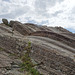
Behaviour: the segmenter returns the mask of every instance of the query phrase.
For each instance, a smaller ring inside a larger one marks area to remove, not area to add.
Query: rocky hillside
[[[75,34],[72,33],[65,29],[61,27],[55,27],[39,26],[34,24],[28,23],[23,24],[17,21],[10,21],[9,24],[5,24],[5,22],[1,23],[0,26],[0,75],[26,75],[26,73],[19,70],[20,68],[14,68],[14,66],[17,66],[18,67],[18,64],[22,63],[22,62],[20,58],[25,52],[25,49],[24,49],[27,45],[28,41],[32,42],[31,43],[32,48],[31,51],[31,55],[30,55],[33,61],[35,61],[37,63],[43,62],[43,64],[37,66],[37,70],[44,75],[75,75]]]

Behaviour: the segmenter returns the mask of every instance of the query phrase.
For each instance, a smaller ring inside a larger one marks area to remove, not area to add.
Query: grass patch
[[[14,53],[10,53],[9,56],[16,56],[16,54]]]
[[[0,47],[0,51],[2,51],[4,49]]]

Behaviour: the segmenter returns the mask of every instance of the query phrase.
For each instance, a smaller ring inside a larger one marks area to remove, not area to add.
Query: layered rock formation
[[[0,71],[0,75],[19,75],[23,74],[25,75],[25,73],[18,71],[18,68],[15,69],[15,68],[10,69],[4,68],[1,67],[11,66],[11,63],[14,62],[17,67],[19,65],[16,65],[22,62],[18,57],[22,56],[25,50],[24,49],[26,46],[28,41],[31,41],[32,48],[31,53],[31,58],[37,63],[43,62],[43,64],[38,66],[37,68],[41,74],[42,73],[44,75],[75,75],[75,34],[72,33],[65,29],[61,27],[55,27],[39,26],[34,24],[28,23],[23,24],[17,21],[10,21],[9,26],[6,25],[2,23],[0,25],[0,68],[1,66]]]

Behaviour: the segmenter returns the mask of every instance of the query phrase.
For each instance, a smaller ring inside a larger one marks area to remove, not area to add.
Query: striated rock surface
[[[75,75],[75,34],[72,33],[65,29],[61,27],[55,27],[39,26],[34,24],[28,23],[23,24],[17,21],[10,21],[9,26],[10,24],[10,27],[5,25],[6,24],[0,24],[0,75],[25,75],[25,73],[19,71],[19,68],[11,68],[7,66],[12,66],[16,65],[17,67],[22,61],[19,59],[17,58],[23,55],[25,50],[24,49],[26,46],[28,41],[31,41],[32,50],[31,51],[31,58],[37,63],[43,62],[43,64],[38,66],[37,68],[41,74],[42,73],[44,75]],[[13,65],[10,63],[16,63]],[[13,35],[11,34],[13,33]],[[12,31],[13,29],[13,32]]]

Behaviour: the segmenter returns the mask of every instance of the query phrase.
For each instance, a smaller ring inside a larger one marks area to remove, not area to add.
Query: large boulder
[[[12,29],[17,31],[21,34],[24,35],[28,35],[30,33],[26,30],[28,30],[26,26],[21,23],[17,21],[10,21],[9,26],[10,24],[10,27],[14,28]]]
[[[6,25],[8,25],[8,20],[6,19],[2,19],[2,22]]]
[[[13,26],[15,22],[16,21],[12,21],[12,19],[9,23],[10,27],[14,27]]]

